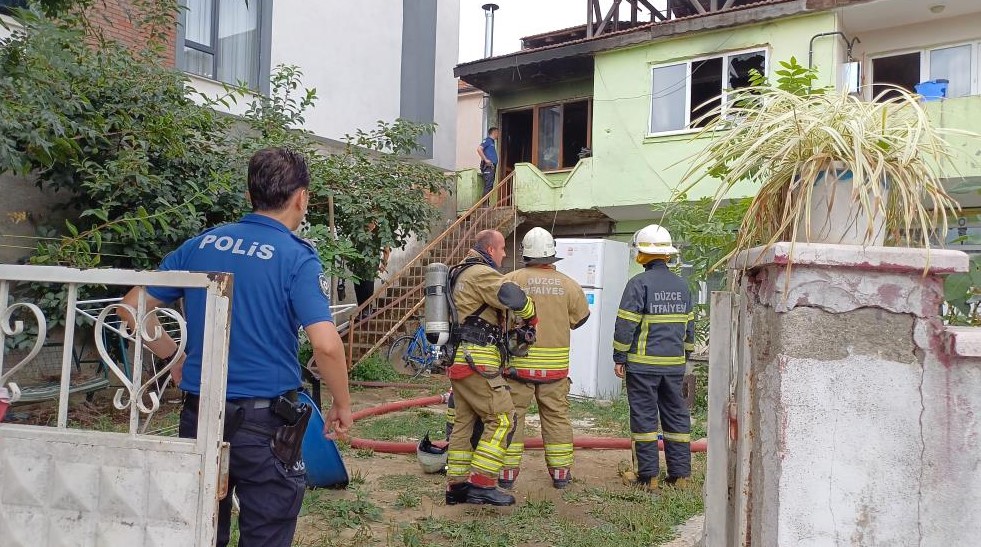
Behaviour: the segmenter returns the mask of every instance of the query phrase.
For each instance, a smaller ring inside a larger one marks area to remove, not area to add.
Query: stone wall
[[[741,255],[735,266],[746,269],[739,289],[743,303],[738,322],[738,337],[749,341],[739,360],[748,383],[749,403],[735,412],[740,433],[747,442],[738,457],[748,461],[744,513],[737,512],[735,527],[750,545],[970,545],[981,536],[981,520],[974,516],[981,505],[981,400],[981,329],[944,327],[940,319],[944,274],[967,270],[968,258],[961,252],[800,244],[778,244],[766,252],[754,251]]]

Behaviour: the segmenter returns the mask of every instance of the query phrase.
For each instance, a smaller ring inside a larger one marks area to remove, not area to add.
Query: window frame
[[[648,89],[650,94],[649,109],[649,117],[646,132],[646,138],[691,134],[699,132],[702,128],[690,128],[692,111],[691,96],[692,65],[707,60],[721,58],[723,83],[720,92],[723,111],[728,103],[729,87],[728,59],[739,55],[762,52],[764,56],[764,75],[768,75],[770,70],[771,48],[766,45],[714,53],[672,62],[656,63],[650,63]],[[686,65],[685,90],[685,123],[683,128],[656,132],[652,131],[654,119],[654,102],[655,98],[653,92],[655,69],[679,65]]]
[[[972,62],[970,64],[971,69],[970,80],[970,91],[966,96],[948,98],[962,98],[976,96],[981,96],[981,40],[976,39],[911,48],[906,48],[875,53],[867,55],[867,70],[866,74],[868,85],[864,86],[866,90],[864,94],[866,100],[870,101],[874,99],[873,87],[876,83],[873,62],[876,59],[886,58],[914,53],[918,53],[920,57],[920,83],[930,79],[931,55],[932,51],[971,45]]]
[[[559,121],[560,126],[564,125],[565,111],[564,105],[582,102],[587,102],[586,147],[592,150],[592,131],[594,110],[593,105],[594,97],[590,95],[513,107],[499,110],[497,115],[498,119],[497,127],[503,127],[502,115],[511,112],[526,110],[532,110],[532,123],[531,164],[544,173],[568,172],[576,167],[560,167],[556,169],[542,170],[538,164],[538,159],[540,143],[539,137],[540,121],[539,115],[540,109],[559,105],[563,106]],[[564,143],[559,148],[558,162],[560,166],[564,164],[565,156]],[[503,168],[504,159],[503,150],[498,150],[500,162],[499,169]]]
[[[186,0],[180,0],[180,14],[177,37],[175,48],[175,59],[177,68],[183,72],[194,77],[214,82],[234,85],[238,82],[227,82],[217,79],[219,41],[218,37],[220,0],[213,0],[212,5],[211,37],[212,47],[187,39],[186,34],[186,25],[188,10]],[[259,11],[257,29],[259,45],[258,72],[257,88],[251,90],[267,96],[270,88],[271,66],[271,31],[273,0],[249,0],[257,3]],[[185,47],[209,54],[213,56],[212,72],[216,77],[208,77],[188,71],[185,67]]]

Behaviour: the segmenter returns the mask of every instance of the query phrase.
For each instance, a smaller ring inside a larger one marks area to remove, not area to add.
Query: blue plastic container
[[[328,439],[323,436],[323,431],[325,423],[322,413],[308,394],[304,392],[299,392],[299,401],[311,406],[313,410],[302,444],[302,455],[306,468],[306,480],[308,487],[331,487],[342,488],[346,487],[349,481],[349,477],[340,454],[333,440]]]
[[[937,79],[919,83],[914,86],[916,92],[922,96],[924,101],[933,101],[942,99],[946,97],[949,80],[945,79]]]

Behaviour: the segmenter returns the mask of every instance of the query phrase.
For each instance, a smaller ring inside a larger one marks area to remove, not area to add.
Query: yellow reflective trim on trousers
[[[686,323],[690,320],[687,314],[644,314],[642,321],[642,326],[646,325],[655,324]]]
[[[628,311],[629,310],[618,309],[617,316],[619,318],[638,323],[641,322],[643,316],[639,313]]]
[[[691,437],[690,433],[676,433],[664,432],[663,437],[665,441],[675,442],[682,443],[691,443]]]
[[[470,466],[490,473],[497,474],[503,466],[503,462],[498,459],[485,457],[475,453]]]
[[[686,360],[685,356],[675,356],[671,357],[661,356],[652,356],[642,355],[635,353],[628,353],[628,362],[632,363],[656,365],[669,366],[682,365],[686,364]]]
[[[694,321],[695,319],[695,313],[693,312],[691,312],[687,315],[688,321]]]
[[[687,351],[694,351],[695,347],[694,343],[690,343],[686,342],[684,345],[684,350]]]
[[[570,454],[571,455],[559,457],[546,455],[546,463],[548,467],[571,467],[574,462],[574,457]]]
[[[447,421],[448,421],[452,422],[455,418],[455,408],[448,408],[445,413]]]
[[[503,457],[506,451],[503,447],[493,445],[488,442],[484,441],[480,441],[477,446],[475,453],[480,452],[485,452],[490,455],[497,457]]]
[[[508,448],[503,461],[505,467],[516,467],[520,466],[524,450],[524,443],[512,443]]]
[[[615,351],[625,352],[630,350],[631,344],[629,343],[622,343],[615,341],[613,343],[613,347]]]
[[[573,443],[564,443],[560,444],[545,444],[544,449],[546,453],[559,453],[564,451],[569,452],[573,451],[574,447]]]
[[[654,432],[644,433],[631,433],[631,439],[635,442],[654,442],[658,440],[658,432]]]
[[[473,452],[471,451],[450,450],[447,452],[448,460],[461,459],[465,459],[469,460]]]
[[[501,447],[502,454],[504,451],[504,447],[503,443],[512,425],[510,418],[507,414],[499,414],[498,417],[499,425],[495,430],[491,440],[494,446]],[[481,443],[485,443],[485,441],[481,441]]]

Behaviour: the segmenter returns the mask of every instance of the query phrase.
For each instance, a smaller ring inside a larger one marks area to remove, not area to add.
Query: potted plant
[[[755,245],[769,246],[778,241],[882,245],[887,232],[895,243],[930,247],[930,239],[939,226],[946,233],[946,213],[960,208],[941,185],[940,170],[951,158],[950,147],[942,137],[942,130],[933,127],[915,96],[900,88],[892,88],[871,102],[828,88],[812,88],[817,71],[803,67],[793,60],[782,62],[775,85],[756,72],[750,87],[729,91],[723,104],[694,123],[704,127],[698,135],[712,138],[708,146],[687,160],[691,162],[681,185],[686,192],[708,176],[721,181],[714,193],[717,208],[738,182],[749,182],[759,186],[740,227],[735,250],[724,259]]]

